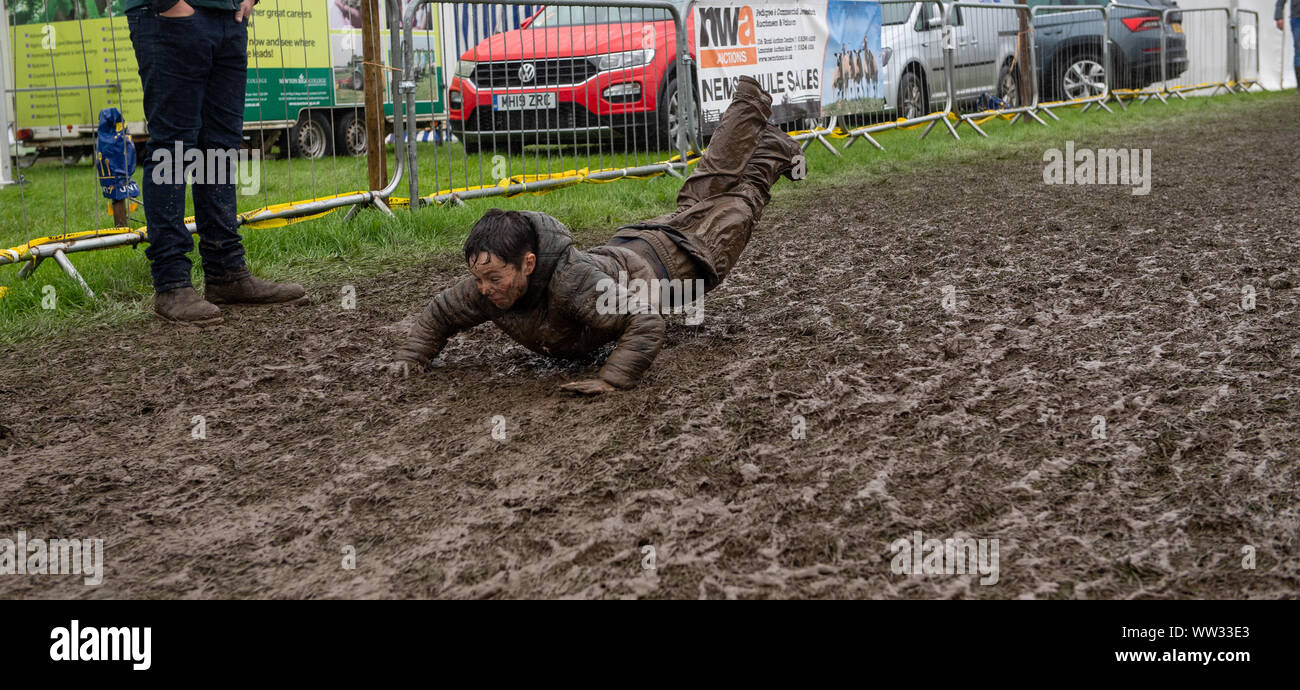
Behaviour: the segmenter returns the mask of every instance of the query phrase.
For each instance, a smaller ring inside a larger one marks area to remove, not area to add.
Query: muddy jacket
[[[473,276],[467,277],[437,295],[419,317],[397,359],[426,365],[442,350],[451,335],[490,320],[519,343],[539,354],[563,358],[583,357],[615,339],[617,344],[597,376],[617,388],[634,387],[662,347],[665,327],[661,314],[611,314],[609,294],[624,272],[627,282],[634,279],[649,280],[656,276],[650,266],[633,251],[620,247],[599,247],[584,252],[573,247],[569,230],[551,216],[534,212],[524,212],[538,233],[539,247],[536,267],[529,277],[527,292],[507,310],[501,310],[478,292]]]

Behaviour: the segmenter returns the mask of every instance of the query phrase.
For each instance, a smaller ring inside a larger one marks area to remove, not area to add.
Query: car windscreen
[[[529,26],[529,28],[563,27],[589,25],[628,23],[669,20],[671,16],[666,9],[654,9],[618,7],[549,6]]]
[[[885,3],[881,5],[882,17],[881,25],[895,25],[905,23],[910,15],[915,3]]]

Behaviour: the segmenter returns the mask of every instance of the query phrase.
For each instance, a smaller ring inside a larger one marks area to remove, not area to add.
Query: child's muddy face
[[[498,309],[507,310],[527,291],[528,277],[536,266],[536,255],[528,252],[519,266],[507,263],[494,255],[482,253],[470,263],[470,270],[476,281],[476,286],[480,294],[489,299]]]

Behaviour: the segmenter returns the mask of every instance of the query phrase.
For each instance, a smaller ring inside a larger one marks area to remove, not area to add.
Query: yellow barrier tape
[[[508,199],[522,194],[541,195],[549,192],[583,183],[598,184],[603,184],[623,179],[651,179],[662,176],[667,173],[660,171],[635,175],[624,175],[616,178],[604,179],[591,179],[592,174],[617,171],[625,168],[609,168],[594,170],[585,167],[580,169],[550,174],[521,175],[499,181],[498,186],[506,187],[517,184],[522,184],[559,179],[565,182],[539,190],[529,190],[508,194]],[[686,165],[690,165],[700,160],[698,156],[694,158],[688,158]],[[671,163],[680,160],[680,154],[677,156],[663,163]]]
[[[1118,96],[1127,96],[1136,97],[1144,95],[1154,96],[1163,92],[1157,91],[1134,89],[1112,89],[1111,94]]]
[[[242,226],[255,229],[278,228],[321,217],[334,212],[337,208],[297,217],[256,219],[260,215],[295,209],[300,205],[366,193],[360,191],[322,197],[301,201],[273,205],[238,214]],[[42,245],[100,236],[130,233],[147,233],[147,225],[137,228],[111,228],[62,234],[34,239],[24,244],[5,249],[0,249],[0,253],[8,255],[15,261],[19,261],[28,254],[30,249]],[[184,223],[195,223],[195,216],[189,216],[184,219]]]
[[[34,239],[24,244],[5,249],[0,252],[9,255],[15,262],[28,255],[30,249],[41,245],[87,238],[92,237],[131,233],[137,231],[130,228],[110,228],[88,231],[82,231]]]
[[[911,125],[900,126],[896,129],[907,130],[915,129],[924,126],[928,126],[934,121],[930,121],[926,122],[923,122]],[[945,118],[955,122],[959,120],[958,116],[955,113],[949,112]],[[898,118],[895,122],[905,122],[906,118]],[[939,114],[937,113],[931,113],[931,115]]]
[[[523,195],[542,195],[557,190],[584,183],[593,184],[602,184],[622,179],[650,179],[667,174],[661,171],[636,175],[629,175],[608,179],[590,179],[593,174],[622,170],[626,168],[608,168],[593,170],[586,167],[554,173],[524,174],[500,179],[494,184],[477,185],[444,189],[422,198],[429,202],[438,197],[478,190],[498,188],[507,188],[511,186],[554,180],[560,180],[564,182],[543,189],[518,191],[506,194],[507,199]],[[699,160],[701,154],[692,151],[685,162],[688,167]],[[679,154],[659,163],[673,163],[681,161],[681,155]],[[390,205],[401,206],[409,205],[409,200],[403,199],[401,204],[390,198]]]
[[[319,218],[332,213],[342,207],[338,207],[311,214],[286,218],[271,218],[260,220],[255,219],[260,215],[293,210],[301,205],[367,193],[363,191],[354,191],[334,195],[326,196],[300,201],[272,205],[239,214],[243,226],[255,229],[276,228],[294,224],[308,220]],[[194,218],[190,217],[185,222],[192,222]]]
[[[823,132],[822,136],[833,139],[841,139],[849,137],[848,131],[837,125],[831,132],[827,133],[823,130],[798,130],[787,133],[792,137],[818,132]]]
[[[1079,107],[1087,103],[1098,101],[1095,97],[1082,98],[1065,100],[1051,101],[1039,103],[1039,107]]]
[[[1014,118],[1019,113],[1006,113],[995,111],[983,111],[987,114],[982,117],[975,115],[968,116],[968,121],[972,121],[976,125],[981,125],[993,119],[1000,118],[1008,121]]]

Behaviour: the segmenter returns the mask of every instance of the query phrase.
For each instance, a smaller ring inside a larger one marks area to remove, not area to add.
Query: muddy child
[[[697,168],[683,184],[675,212],[619,229],[607,245],[584,251],[575,248],[568,228],[544,213],[491,210],[472,228],[463,248],[470,275],[437,295],[420,315],[389,371],[405,376],[413,366],[427,366],[454,334],[490,320],[515,340],[537,353],[564,359],[585,356],[614,340],[617,344],[594,378],[564,384],[562,390],[589,395],[634,387],[663,347],[665,306],[679,308],[722,283],[738,259],[770,198],[770,189],[780,176],[791,178],[801,150],[797,143],[771,122],[771,98],[755,81],[743,76]],[[649,285],[665,289],[637,289]]]

